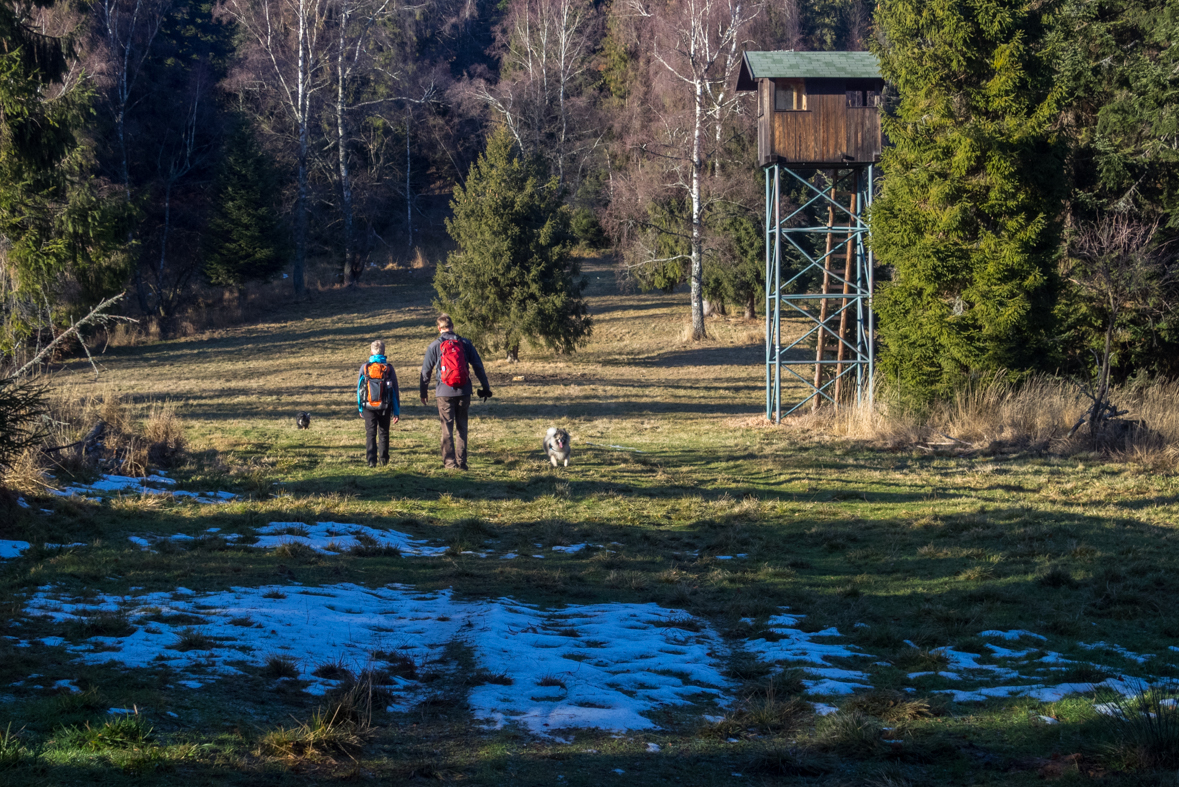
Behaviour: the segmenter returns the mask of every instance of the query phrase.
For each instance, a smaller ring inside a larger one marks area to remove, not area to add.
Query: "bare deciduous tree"
[[[1110,376],[1115,334],[1120,320],[1132,311],[1149,317],[1156,316],[1174,307],[1166,298],[1179,276],[1179,267],[1166,249],[1155,242],[1157,223],[1145,224],[1125,214],[1108,214],[1099,220],[1081,227],[1074,237],[1062,271],[1100,316],[1106,329],[1101,353],[1096,352],[1097,370],[1092,390],[1085,392],[1093,404],[1072,429],[1073,433],[1087,421],[1095,439],[1109,419],[1126,414],[1110,402]]]
[[[593,51],[602,34],[601,15],[588,0],[516,0],[509,8],[497,36],[501,53],[501,80],[493,86],[482,80],[472,80],[468,89],[502,120],[525,153],[538,153],[547,158],[560,183],[566,185],[574,162],[584,157],[596,135],[596,124],[587,121],[589,102],[583,93]]]
[[[665,182],[685,194],[688,204],[688,255],[693,339],[705,338],[703,291],[703,273],[705,238],[704,218],[708,200],[704,180],[710,169],[719,175],[723,127],[741,105],[731,88],[740,62],[740,48],[750,25],[760,12],[759,4],[744,5],[738,0],[680,0],[657,6],[647,0],[629,0],[634,14],[649,22],[652,69],[661,72],[662,80],[653,74],[658,119],[651,127],[655,138],[643,142],[646,153],[655,157],[664,173]],[[710,146],[706,139],[709,124],[713,125],[714,137]],[[658,255],[651,254],[649,262],[667,262]],[[676,104],[687,111],[675,113]]]
[[[291,277],[296,295],[300,296],[305,292],[304,275],[307,247],[308,207],[308,180],[310,164],[310,132],[315,120],[314,94],[326,87],[332,43],[326,24],[328,9],[327,0],[224,0],[218,8],[218,14],[237,23],[245,40],[241,50],[244,56],[232,79],[242,91],[262,89],[270,100],[278,104],[293,125],[296,140],[297,186],[295,209],[295,257]]]

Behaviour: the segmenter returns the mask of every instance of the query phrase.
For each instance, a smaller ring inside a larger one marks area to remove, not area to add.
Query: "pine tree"
[[[1063,190],[1063,146],[1050,130],[1056,105],[1052,66],[1044,51],[1043,7],[1016,0],[886,0],[879,5],[876,18],[882,44],[875,44],[884,77],[897,88],[901,100],[894,114],[884,117],[884,129],[891,143],[881,159],[885,176],[882,192],[872,209],[873,245],[881,265],[892,269],[893,280],[885,285],[876,303],[880,314],[883,373],[907,397],[918,402],[949,394],[972,373],[1003,370],[1014,379],[1031,369],[1048,367],[1052,359],[1053,309],[1059,284],[1056,272]]]
[[[268,161],[263,155],[248,124],[242,119],[234,124],[226,144],[225,156],[217,177],[214,213],[209,222],[205,246],[205,274],[213,285],[241,288],[246,281],[267,279],[283,268],[289,253],[289,243],[275,205],[277,179]]]
[[[540,160],[520,157],[509,131],[502,127],[490,136],[485,151],[471,167],[466,183],[456,187],[452,204],[455,218],[447,220],[447,228],[458,247],[438,269],[435,278],[438,307],[450,313],[474,342],[491,349],[504,351],[515,362],[522,341],[570,353],[591,334],[592,322],[581,294],[587,283],[579,278],[579,266],[571,255],[572,241],[568,212],[563,206],[557,181],[548,177]]]

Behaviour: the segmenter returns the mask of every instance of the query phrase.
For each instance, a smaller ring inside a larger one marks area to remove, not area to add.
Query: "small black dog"
[[[311,416],[309,412],[304,411],[297,414],[295,421],[296,425],[299,429],[308,429],[311,421]]]
[[[543,444],[544,449],[553,467],[558,467],[558,460],[563,460],[564,467],[568,467],[571,454],[570,440],[568,432],[551,426],[547,431]]]

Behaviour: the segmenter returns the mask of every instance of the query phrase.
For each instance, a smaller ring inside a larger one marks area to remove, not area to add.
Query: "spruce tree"
[[[448,230],[458,247],[436,271],[437,307],[451,313],[471,340],[484,347],[505,352],[509,360],[516,361],[522,341],[570,353],[591,334],[592,322],[581,294],[587,283],[579,278],[579,266],[570,253],[573,244],[568,211],[562,206],[560,189],[538,158],[523,158],[515,148],[511,134],[502,126],[490,136],[485,151],[472,166],[465,183],[456,187],[451,205],[455,218],[446,220]]]
[[[1066,0],[1052,34],[1063,105],[1060,125],[1069,141],[1068,176],[1072,189],[1066,208],[1073,235],[1083,235],[1112,222],[1129,220],[1145,226],[1157,226],[1154,239],[1160,249],[1173,248],[1179,237],[1179,149],[1172,143],[1178,127],[1175,109],[1179,104],[1179,48],[1171,47],[1179,33],[1179,4],[1173,0]],[[1179,377],[1179,297],[1179,276],[1168,275],[1150,289],[1149,298],[1133,299],[1119,312],[1112,338],[1112,376],[1116,380],[1141,372]],[[1067,370],[1082,374],[1094,370],[1093,353],[1104,356],[1109,302],[1071,274],[1087,266],[1084,260],[1068,260],[1062,295],[1057,310],[1061,325],[1061,343]]]
[[[1045,7],[1016,0],[883,0],[876,15],[880,43],[875,43],[883,75],[900,93],[900,104],[882,122],[891,145],[882,155],[883,187],[872,209],[873,246],[880,264],[891,270],[893,280],[884,285],[876,304],[880,316],[882,372],[907,397],[918,402],[949,394],[972,373],[1003,370],[1012,377],[1051,365],[1064,166],[1063,146],[1051,131],[1056,102],[1052,65],[1043,48]]]
[[[82,314],[99,301],[122,288],[128,266],[124,228],[130,214],[117,201],[101,196],[101,185],[93,181],[93,152],[84,133],[91,99],[85,80],[67,80],[71,50],[69,40],[45,35],[12,3],[0,3],[0,255],[0,358],[18,351],[22,342]],[[37,3],[51,13],[52,0]]]
[[[233,126],[227,140],[224,158],[217,176],[214,210],[207,227],[204,272],[213,285],[241,288],[248,280],[266,280],[283,268],[289,253],[289,243],[276,207],[277,180],[272,168],[260,149],[248,123],[239,119]]]

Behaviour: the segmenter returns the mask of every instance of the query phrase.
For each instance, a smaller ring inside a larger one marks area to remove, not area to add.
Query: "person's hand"
[[[478,397],[482,400],[486,400],[492,397],[492,391],[488,388],[482,388],[477,391]]]
[[[428,405],[427,396],[425,395],[421,395],[420,398],[421,403],[424,407]]]
[[[399,421],[399,416],[392,416],[391,419],[391,424],[397,424]]]

